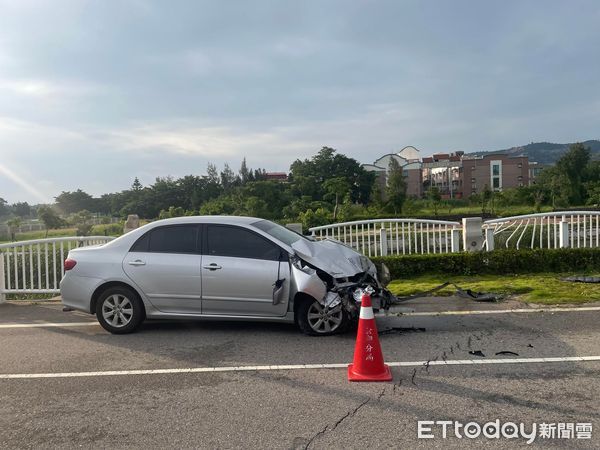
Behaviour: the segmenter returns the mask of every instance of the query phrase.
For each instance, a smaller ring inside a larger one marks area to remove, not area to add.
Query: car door
[[[271,241],[257,233],[246,228],[237,226],[208,224],[205,229],[202,268],[202,314],[270,316],[284,316],[287,310],[289,294],[289,266],[287,253]],[[285,280],[279,283],[281,291],[274,297],[274,291],[277,280]]]
[[[201,225],[191,224],[185,225],[171,225],[154,228],[141,237],[132,247],[123,260],[123,267],[125,272],[158,310],[168,313],[201,314],[201,267],[202,257],[199,250]]]

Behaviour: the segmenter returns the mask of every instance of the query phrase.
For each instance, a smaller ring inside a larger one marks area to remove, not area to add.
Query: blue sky
[[[371,162],[382,154],[413,144],[425,155],[440,151],[497,149],[539,141],[567,142],[600,138],[600,1],[324,1],[144,1],[0,0],[0,196],[9,201],[49,202],[63,190],[81,188],[95,195],[127,189],[136,175],[147,185],[157,176],[203,174],[209,161],[237,169],[244,155],[251,167],[285,171],[293,160],[311,156],[325,144],[363,162]]]

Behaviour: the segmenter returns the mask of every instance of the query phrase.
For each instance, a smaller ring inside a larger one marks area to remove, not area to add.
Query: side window
[[[248,230],[239,227],[229,226],[209,225],[207,233],[207,255],[234,257],[268,260],[278,260],[280,256],[280,248],[266,239]]]
[[[156,228],[149,232],[148,252],[177,253],[197,253],[197,244],[198,226],[194,225],[182,225],[180,226],[168,226]]]

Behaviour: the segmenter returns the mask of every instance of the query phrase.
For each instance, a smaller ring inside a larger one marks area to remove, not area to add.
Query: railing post
[[[4,256],[3,252],[0,252],[0,304],[5,302],[6,300],[6,295],[4,291],[5,289],[5,275],[4,260]]]
[[[559,225],[559,247],[562,248],[568,248],[570,243],[569,238],[569,224],[566,220],[566,216],[562,216],[562,219]]]
[[[474,252],[482,250],[483,244],[483,229],[482,231],[483,219],[480,217],[474,217],[470,218],[462,218],[463,230],[463,247],[465,251]]]
[[[380,228],[380,255],[383,256],[387,256],[388,254],[387,236],[387,232],[385,227]]]
[[[495,247],[494,244],[494,229],[492,228],[487,228],[486,230],[485,228],[486,244],[486,250],[489,251],[493,251]]]
[[[451,234],[451,252],[459,252],[460,250],[460,230],[455,228],[453,228]]]

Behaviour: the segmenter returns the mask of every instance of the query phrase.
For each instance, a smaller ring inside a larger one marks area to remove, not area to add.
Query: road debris
[[[600,276],[571,276],[569,277],[561,278],[561,281],[575,282],[586,283],[600,283]]]
[[[393,327],[382,330],[379,331],[379,335],[394,334],[402,334],[412,332],[425,332],[427,328],[417,327],[419,328],[412,326],[414,327]]]

